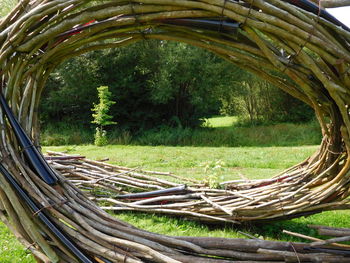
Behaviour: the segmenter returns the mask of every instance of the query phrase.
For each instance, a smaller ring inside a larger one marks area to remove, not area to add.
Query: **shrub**
[[[101,86],[97,88],[99,100],[99,103],[94,105],[92,109],[93,113],[92,115],[94,119],[92,122],[93,123],[97,124],[95,136],[94,135],[95,140],[94,142],[96,146],[103,146],[108,144],[107,133],[104,129],[105,126],[115,124],[117,123],[110,120],[114,117],[108,114],[111,105],[115,104],[115,102],[111,100],[110,101],[111,93],[108,89],[108,86]]]

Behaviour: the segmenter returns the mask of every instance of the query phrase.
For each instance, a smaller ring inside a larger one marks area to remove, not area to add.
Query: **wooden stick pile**
[[[133,0],[129,1],[119,0],[93,1],[85,0],[21,0],[7,16],[0,19],[0,88],[15,116],[37,145],[39,141],[38,105],[47,79],[52,71],[66,59],[97,49],[114,48],[143,40],[153,39],[179,41],[206,49],[270,82],[311,106],[314,110],[322,128],[323,140],[318,152],[306,161],[269,180],[226,184],[224,189],[210,189],[196,182],[188,182],[186,197],[167,204],[145,200],[109,201],[109,207],[132,210],[139,209],[163,209],[167,205],[173,215],[176,210],[201,219],[233,221],[237,222],[290,217],[332,209],[346,208],[350,185],[350,116],[349,112],[350,90],[350,31],[325,15],[321,2],[316,8],[305,7],[306,0],[291,1],[269,0]],[[250,262],[350,262],[345,256],[326,252],[313,252],[304,250],[310,245],[272,242],[256,240],[235,240],[203,238],[177,238],[153,234],[133,227],[112,217],[87,197],[85,193],[58,172],[59,182],[53,186],[44,183],[29,164],[4,113],[0,111],[0,153],[1,163],[41,209],[93,262]],[[4,177],[0,175],[0,217],[23,244],[31,250],[39,262],[78,262],[71,251],[37,218]],[[81,164],[77,158],[78,175],[73,173],[71,179],[85,188],[95,184],[102,195],[106,192],[118,195],[113,189],[120,188],[121,194],[136,190],[160,190],[178,186],[176,181],[157,179],[144,172],[102,167],[95,163]],[[226,31],[220,26],[214,30],[196,22],[197,18],[207,23],[237,25],[233,31]],[[73,171],[65,166],[64,174]],[[179,19],[186,19],[187,24],[179,23]],[[169,208],[178,205],[177,210]],[[336,1],[343,4],[348,1]]]
[[[47,157],[48,163],[72,183],[89,195],[91,200],[103,204],[102,209],[109,211],[140,211],[152,213],[158,213],[182,216],[209,222],[223,222],[238,223],[245,221],[286,218],[310,214],[329,210],[350,208],[348,200],[327,203],[320,206],[313,206],[309,209],[302,208],[296,213],[296,204],[301,202],[295,197],[305,200],[305,196],[311,196],[307,184],[300,182],[299,167],[307,165],[306,161],[271,179],[255,180],[244,182],[242,180],[226,182],[223,186],[227,189],[213,189],[198,181],[177,176],[170,173],[140,170],[109,164],[105,162],[89,160],[83,156],[60,153],[49,151]],[[310,206],[311,198],[302,204]],[[159,176],[168,177],[173,180],[160,179]],[[270,210],[275,202],[276,211]],[[259,209],[260,215],[256,217],[257,211]],[[265,207],[269,207],[269,211],[266,211]]]

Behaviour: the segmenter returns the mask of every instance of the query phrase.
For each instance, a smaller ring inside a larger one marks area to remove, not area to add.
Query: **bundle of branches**
[[[301,234],[283,230],[284,233],[297,237],[309,240],[314,242],[307,245],[300,243],[291,243],[289,248],[276,247],[277,244],[281,245],[283,242],[276,243],[258,239],[253,237],[253,239],[247,240],[242,240],[236,239],[237,243],[237,246],[242,246],[242,252],[248,244],[249,249],[258,253],[264,254],[268,254],[271,256],[279,256],[284,255],[284,262],[335,262],[336,259],[329,255],[333,254],[338,256],[343,256],[343,258],[339,258],[340,262],[349,260],[350,254],[350,245],[336,242],[341,242],[350,241],[350,228],[336,228],[317,225],[309,225],[309,227],[318,230],[319,235],[335,236],[335,238],[324,240],[317,238],[308,236]],[[186,237],[185,239],[201,245],[208,244],[212,244],[209,238],[200,238]],[[218,248],[233,248],[232,243],[228,246],[225,242],[230,240],[218,238],[213,242],[218,242]],[[270,262],[274,262],[278,260],[277,258],[270,258]],[[271,247],[267,248],[266,246],[268,242]],[[256,245],[257,250],[252,249]],[[310,253],[305,253],[306,250]],[[275,250],[281,250],[282,250],[278,252]]]
[[[137,211],[167,214],[187,217],[208,222],[224,222],[237,223],[245,221],[262,220],[268,217],[287,218],[310,214],[328,210],[349,208],[349,200],[341,201],[320,205],[318,210],[313,206],[311,210],[306,209],[295,212],[295,205],[291,197],[297,193],[308,193],[304,186],[305,182],[300,181],[298,174],[300,166],[306,165],[306,161],[273,178],[247,181],[241,180],[220,183],[223,189],[210,188],[206,182],[202,182],[178,176],[168,172],[145,171],[137,168],[129,168],[111,164],[101,161],[96,161],[88,159],[83,156],[48,151],[46,159],[51,166],[58,171],[72,183],[89,195],[90,200],[103,204],[102,209],[109,211]],[[281,214],[274,215],[264,208],[271,204],[271,195],[275,195],[280,201],[276,204],[282,207]],[[289,212],[291,205],[293,213]],[[168,181],[166,177],[173,179]],[[311,198],[306,201],[311,202]]]
[[[207,239],[202,244],[200,239],[173,238],[154,234],[139,230],[112,217],[87,198],[79,189],[61,175],[51,170],[35,146],[39,140],[38,117],[38,105],[49,74],[61,63],[67,59],[97,49],[120,47],[141,40],[154,39],[180,41],[206,49],[270,82],[313,107],[322,128],[323,140],[319,151],[304,163],[290,169],[280,177],[267,181],[265,186],[258,181],[239,185],[231,184],[226,188],[235,193],[239,193],[240,202],[230,196],[227,202],[208,194],[201,202],[214,202],[208,209],[213,210],[216,202],[222,208],[228,204],[229,212],[239,212],[235,218],[242,220],[268,219],[341,207],[349,195],[350,145],[350,118],[349,114],[350,88],[350,30],[322,9],[322,1],[318,6],[306,0],[281,1],[277,0],[133,0],[129,1],[119,0],[93,1],[85,0],[21,0],[11,12],[0,20],[0,60],[1,98],[0,129],[1,133],[0,150],[1,154],[0,177],[0,216],[22,243],[34,253],[40,262],[139,262],[143,261],[162,262],[219,262],[218,258],[250,260],[256,261],[289,260],[289,255],[257,255],[257,246],[247,242],[245,253],[237,253],[221,244],[239,244],[240,249],[244,241]],[[320,253],[299,258],[305,261],[343,262],[350,261],[342,256],[330,256]],[[274,250],[287,250],[295,248],[297,253],[302,253],[296,245],[276,243]],[[266,250],[270,243],[257,244]]]

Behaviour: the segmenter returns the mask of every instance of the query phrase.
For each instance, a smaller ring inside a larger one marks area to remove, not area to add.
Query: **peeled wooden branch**
[[[320,3],[322,7],[327,8],[334,8],[341,7],[350,6],[350,0],[321,0]]]

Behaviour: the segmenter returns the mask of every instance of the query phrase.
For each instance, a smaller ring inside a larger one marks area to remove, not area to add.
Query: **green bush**
[[[108,141],[106,133],[106,131],[99,128],[96,128],[96,131],[94,135],[94,144],[97,146],[103,146],[108,145]]]
[[[96,127],[96,131],[94,137],[95,138],[94,142],[96,146],[104,146],[108,144],[107,133],[108,132],[104,129],[107,125],[118,124],[115,122],[110,120],[114,117],[108,114],[111,106],[116,103],[110,99],[112,94],[109,90],[108,86],[101,86],[97,88],[98,94],[99,102],[100,103],[96,104],[94,102],[92,110],[94,112],[92,115],[93,119],[92,123],[94,123],[98,125],[98,127]]]

